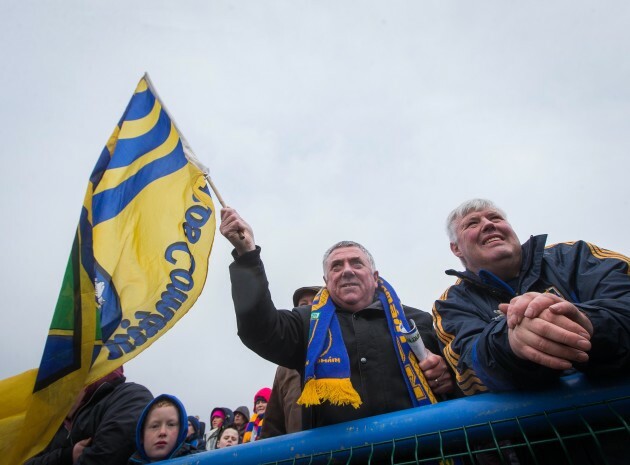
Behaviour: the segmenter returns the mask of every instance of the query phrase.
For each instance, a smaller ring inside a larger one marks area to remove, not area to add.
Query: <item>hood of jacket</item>
[[[235,414],[238,413],[242,414],[246,419],[246,423],[249,422],[250,418],[250,413],[248,407],[244,406],[239,406],[234,412]]]
[[[138,421],[136,432],[136,444],[138,453],[141,459],[147,463],[152,462],[146,454],[143,442],[143,428],[149,412],[152,406],[163,400],[167,400],[173,403],[178,411],[180,424],[177,439],[174,448],[170,451],[166,457],[160,460],[166,460],[173,457],[176,452],[183,446],[187,436],[188,426],[188,417],[185,408],[179,399],[173,395],[165,394],[161,394],[151,401],[144,409]]]

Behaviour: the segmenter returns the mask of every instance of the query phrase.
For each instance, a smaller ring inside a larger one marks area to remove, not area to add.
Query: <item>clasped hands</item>
[[[573,304],[552,293],[544,293],[530,292],[514,298],[507,304],[499,304],[499,310],[505,314],[507,319],[509,343],[515,354],[519,357],[553,369],[563,370],[572,368],[573,363],[583,363],[589,360],[588,352],[591,348],[590,340],[593,333],[593,326],[588,317]]]

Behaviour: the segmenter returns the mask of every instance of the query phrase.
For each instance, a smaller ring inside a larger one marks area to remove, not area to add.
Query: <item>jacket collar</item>
[[[512,289],[507,283],[490,272],[481,269],[479,275],[468,270],[461,272],[451,269],[444,272],[448,275],[454,276],[472,285],[485,290],[489,292],[502,300],[509,299],[527,290],[539,279],[541,272],[544,248],[546,243],[547,235],[542,235],[532,236],[521,246],[522,252],[522,259],[516,289]]]

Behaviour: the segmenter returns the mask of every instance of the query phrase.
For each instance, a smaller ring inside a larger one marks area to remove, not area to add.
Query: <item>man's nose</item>
[[[354,275],[354,271],[352,267],[349,263],[345,263],[343,267],[342,274],[343,275]]]
[[[484,231],[488,229],[490,229],[495,228],[495,224],[493,222],[486,218],[482,218],[480,221],[481,226],[481,230]]]

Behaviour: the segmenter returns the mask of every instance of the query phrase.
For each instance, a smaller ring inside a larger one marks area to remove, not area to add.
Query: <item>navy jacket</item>
[[[582,241],[556,244],[545,248],[546,235],[534,236],[522,246],[523,260],[518,278],[508,284],[482,269],[478,275],[468,271],[462,273],[451,270],[446,272],[459,278],[435,303],[433,310],[434,323],[437,329],[441,348],[446,359],[456,371],[457,382],[466,395],[484,392],[548,386],[563,373],[517,357],[509,347],[506,318],[496,312],[499,303],[508,303],[512,297],[529,292],[553,292],[571,302],[587,315],[593,325],[594,333],[591,339],[592,346],[587,363],[573,366],[588,375],[609,375],[626,372],[630,366],[630,291],[629,258]]]

